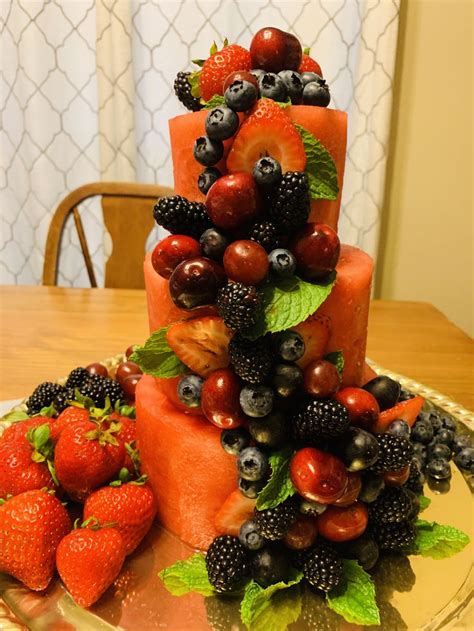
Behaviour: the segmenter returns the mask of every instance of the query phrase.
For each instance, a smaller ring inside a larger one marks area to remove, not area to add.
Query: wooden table
[[[95,289],[75,289],[50,287],[9,286],[0,288],[0,334],[1,344],[0,401],[27,396],[39,382],[66,375],[72,368],[115,355],[133,343],[142,343],[148,334],[145,293],[139,290]],[[472,410],[474,406],[473,341],[430,304],[411,302],[374,301],[371,306],[367,355],[382,366],[410,377],[453,398],[457,402]]]

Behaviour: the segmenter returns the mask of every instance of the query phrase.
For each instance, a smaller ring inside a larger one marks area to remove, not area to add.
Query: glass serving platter
[[[127,559],[117,579],[97,604],[87,610],[77,606],[59,581],[55,579],[46,592],[34,593],[10,577],[0,574],[0,628],[4,631],[27,629],[34,631],[105,631],[109,630],[138,631],[168,630],[173,631],[244,631],[245,627],[240,620],[238,601],[220,597],[205,598],[196,594],[174,597],[166,591],[158,575],[161,570],[178,560],[189,557],[193,550],[156,523],[134,554]],[[366,628],[387,631],[451,629],[461,630],[474,628],[473,582],[473,542],[461,552],[450,558],[437,561],[419,556],[403,557],[388,557],[380,562],[374,576],[382,626]],[[472,505],[473,477],[464,475],[453,465],[449,494],[446,487],[431,488],[425,485],[425,494],[433,501],[423,515],[424,519],[450,524],[471,535],[473,530]],[[365,628],[346,622],[326,607],[323,600],[308,590],[284,590],[277,604],[282,616],[289,610],[301,612],[297,620],[288,626],[289,631],[348,631]],[[474,414],[443,395],[405,377],[391,372],[371,363],[374,369],[399,381],[405,389],[425,397],[427,406],[435,407],[453,416],[464,433],[473,432]],[[113,368],[123,357],[119,356],[103,362]]]

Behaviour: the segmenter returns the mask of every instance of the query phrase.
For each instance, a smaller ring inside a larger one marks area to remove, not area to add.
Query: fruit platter
[[[373,260],[358,248],[341,244],[337,231],[343,181],[347,128],[347,114],[328,108],[332,96],[320,65],[293,35],[269,26],[255,33],[248,49],[236,44],[212,45],[208,58],[195,60],[196,71],[177,73],[175,95],[190,112],[171,119],[169,127],[174,170],[174,195],[159,198],[151,211],[158,225],[169,232],[144,259],[150,337],[112,360],[74,368],[63,380],[42,383],[0,422],[0,595],[20,621],[32,629],[136,629],[277,631],[315,629],[414,629],[463,628],[471,580],[471,484],[474,466],[470,413],[421,385],[371,364],[365,357]]]

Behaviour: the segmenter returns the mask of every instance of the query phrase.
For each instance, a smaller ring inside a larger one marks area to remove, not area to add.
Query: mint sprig
[[[183,374],[185,367],[168,344],[166,337],[167,327],[163,327],[154,332],[146,342],[144,346],[136,346],[133,353],[130,357],[130,360],[138,364],[143,372],[152,376],[162,378],[171,378]]]
[[[344,368],[345,363],[344,360],[344,356],[342,351],[335,351],[324,355],[323,359],[335,365],[339,375],[342,375]]]
[[[294,453],[294,449],[288,448],[278,452],[274,453],[269,457],[269,461],[272,471],[271,477],[266,485],[258,495],[256,504],[257,510],[264,510],[275,507],[282,503],[289,497],[295,494],[296,490],[291,480],[289,466]]]
[[[380,625],[380,616],[375,596],[375,586],[369,574],[354,560],[343,560],[343,578],[340,585],[326,594],[326,601],[329,607],[344,618],[347,622],[363,625]]]
[[[470,539],[465,533],[455,527],[436,523],[418,519],[415,524],[416,528],[415,549],[415,553],[425,557],[430,557],[437,560],[450,557],[459,552],[469,543]]]
[[[263,312],[257,323],[245,331],[245,336],[252,340],[271,332],[278,332],[296,326],[305,320],[319,308],[330,294],[334,285],[336,276],[334,272],[326,283],[320,284],[309,283],[295,276],[291,278],[275,282],[270,281],[263,288]]]
[[[420,505],[420,512],[421,512],[427,509],[431,503],[431,499],[427,497],[424,495],[419,495],[418,498]]]
[[[302,139],[307,159],[305,171],[308,178],[310,194],[313,199],[322,199],[335,200],[339,193],[338,175],[335,163],[331,155],[321,142],[302,126],[295,123],[294,124]]]
[[[282,590],[286,590],[297,584],[302,580],[303,576],[302,572],[294,571],[288,582],[279,582],[264,588],[254,581],[250,581],[246,586],[240,609],[242,622],[254,631],[257,622],[259,628],[265,629],[270,627],[262,626],[262,622],[261,618],[264,611],[271,607],[272,603],[272,597],[278,592]],[[270,611],[270,616],[266,616],[267,624],[270,618],[275,618],[274,612]],[[280,627],[275,626],[275,620],[271,628],[281,628],[285,630],[286,626]]]
[[[195,592],[205,596],[211,596],[216,594],[216,593],[209,581],[205,563],[205,557],[201,554],[195,554],[188,559],[177,562],[171,566],[158,573],[168,591],[175,596],[180,596],[191,592]]]

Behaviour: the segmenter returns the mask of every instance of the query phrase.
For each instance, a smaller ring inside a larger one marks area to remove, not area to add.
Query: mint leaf
[[[344,369],[344,365],[345,365],[343,353],[342,351],[335,351],[324,355],[323,359],[335,365],[340,376]]]
[[[423,520],[417,520],[416,525],[416,532],[415,547],[416,553],[424,557],[430,557],[437,560],[447,558],[461,551],[470,541],[468,535],[452,526],[439,524],[435,522],[430,522]]]
[[[291,278],[274,282],[268,282],[263,288],[263,315],[256,324],[245,331],[245,336],[252,340],[264,335],[269,332],[278,332],[295,326],[304,321],[318,309],[328,297],[335,283],[335,273],[333,273],[326,284],[315,284],[309,283],[295,276]]]
[[[291,480],[289,471],[290,463],[294,453],[294,449],[288,448],[270,455],[269,460],[272,470],[271,476],[267,484],[258,495],[256,504],[257,510],[263,510],[276,507],[289,497],[295,494],[296,490]]]
[[[287,631],[288,627],[299,619],[302,609],[302,601],[300,586],[296,585],[288,589],[277,592],[272,598],[269,603],[254,620],[249,631]]]
[[[255,620],[260,617],[264,610],[270,606],[271,598],[279,591],[287,589],[297,584],[302,580],[303,576],[302,572],[298,572],[294,570],[292,575],[287,583],[283,582],[279,582],[266,588],[261,587],[259,584],[252,580],[247,584],[241,604],[240,611],[242,620],[248,627],[252,627]]]
[[[225,100],[223,96],[219,95],[214,95],[206,102],[204,102],[203,108],[206,109],[213,109],[213,108],[225,105]]]
[[[308,131],[298,124],[294,123],[302,139],[307,159],[305,171],[308,178],[309,184],[310,194],[313,199],[322,199],[335,200],[339,192],[339,188],[337,170],[333,159],[331,155],[321,142],[317,139]]]
[[[170,378],[178,376],[184,372],[184,365],[169,346],[166,339],[167,328],[164,327],[154,332],[146,342],[144,346],[137,346],[129,359],[138,364],[143,372],[151,375],[155,377],[166,378]]]
[[[326,600],[329,607],[344,618],[347,622],[363,625],[380,625],[380,619],[379,611],[375,597],[375,586],[369,574],[354,560],[344,560],[343,573],[343,578],[339,586],[327,593]]]
[[[419,495],[418,498],[420,505],[420,512],[426,510],[431,503],[431,499],[430,499],[424,495]]]
[[[210,596],[216,593],[209,582],[205,562],[205,557],[201,554],[195,554],[188,559],[177,562],[171,566],[158,573],[168,591],[175,596],[180,596],[190,592],[195,592],[205,596]]]

